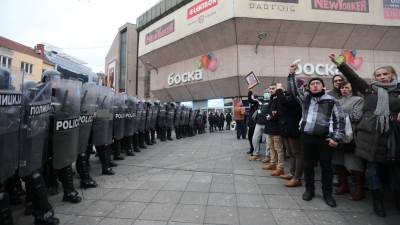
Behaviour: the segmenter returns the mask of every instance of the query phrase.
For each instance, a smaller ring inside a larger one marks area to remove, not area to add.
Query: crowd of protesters
[[[315,195],[315,167],[320,167],[323,199],[331,207],[336,207],[337,203],[333,195],[343,195],[350,194],[350,199],[356,201],[364,199],[368,190],[372,199],[374,213],[382,218],[386,216],[384,193],[391,194],[396,204],[397,210],[400,210],[400,86],[396,72],[392,66],[383,66],[373,71],[372,81],[368,82],[362,78],[348,65],[344,62],[339,62],[332,53],[329,57],[341,73],[332,77],[332,90],[326,90],[324,80],[319,77],[312,77],[306,82],[295,76],[296,64],[290,65],[289,74],[286,84],[276,83],[271,84],[265,91],[263,96],[258,96],[249,89],[248,96],[249,106],[246,110],[241,101],[236,101],[234,109],[234,120],[236,124],[237,139],[247,137],[250,145],[249,154],[249,161],[262,161],[264,170],[271,171],[271,176],[276,176],[287,180],[285,186],[290,188],[301,187],[304,179],[305,191],[301,198],[305,201],[311,201]],[[265,156],[261,157],[260,142],[264,135],[266,142]],[[285,156],[289,157],[288,171],[284,169]],[[338,183],[333,183],[335,175]]]

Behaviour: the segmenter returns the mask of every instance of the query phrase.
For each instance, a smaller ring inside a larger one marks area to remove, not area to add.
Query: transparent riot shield
[[[79,137],[78,154],[85,152],[89,143],[92,127],[94,115],[97,109],[97,100],[99,93],[99,86],[95,84],[91,83],[85,83],[82,85],[81,98],[81,107],[80,120]]]
[[[93,120],[92,129],[92,145],[99,146],[108,145],[112,143],[112,126],[113,116],[112,105],[114,94],[111,88],[107,87],[100,86],[98,89],[98,93],[96,101],[97,109]]]
[[[117,140],[119,140],[123,138],[124,137],[124,133],[125,125],[124,126],[125,118],[126,114],[125,114],[127,107],[125,104],[125,94],[119,93],[117,93],[114,98],[113,105],[114,118],[113,123],[113,138]]]
[[[152,112],[151,119],[151,123],[150,127],[152,130],[156,129],[156,125],[159,111],[158,110],[156,105],[154,104],[152,104],[151,107]]]
[[[22,100],[21,85],[19,77],[23,75],[13,76],[7,71],[1,69],[0,74],[0,183],[13,175],[18,167],[19,143],[20,145],[19,137],[19,131],[21,123]]]
[[[61,169],[73,163],[76,159],[78,153],[79,133],[79,128],[80,120],[79,122],[81,99],[81,89],[82,85],[81,82],[63,79],[51,79],[52,91],[52,105],[54,110],[52,118],[51,139],[53,158],[53,167],[56,169]]]
[[[125,95],[125,104],[127,108],[126,109],[125,123],[124,136],[127,137],[131,136],[135,133],[136,121],[136,101],[135,97],[127,95]]]
[[[50,122],[50,116],[52,108],[51,105],[51,83],[37,83],[33,81],[25,81],[23,85],[23,114],[22,125],[20,131],[22,144],[20,149],[19,166],[19,173],[20,177],[25,177],[38,170],[43,166],[43,155],[46,154],[46,146],[48,142]]]
[[[145,131],[146,117],[146,108],[147,108],[145,103],[142,101],[140,101],[138,105],[138,109],[137,112],[139,117],[140,115],[140,119],[138,129],[139,127],[139,132],[143,132]]]
[[[175,109],[172,105],[169,104],[168,106],[167,113],[167,128],[172,129],[173,129],[174,125]]]

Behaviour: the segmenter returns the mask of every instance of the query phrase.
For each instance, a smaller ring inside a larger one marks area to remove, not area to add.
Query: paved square
[[[358,202],[348,201],[348,196],[336,197],[339,206],[333,209],[325,204],[321,196],[320,181],[316,182],[316,196],[310,203],[300,199],[305,187],[291,189],[284,186],[285,181],[275,177],[271,177],[269,172],[262,170],[262,163],[257,161],[247,161],[248,140],[237,140],[233,132],[226,131],[218,133],[205,134],[183,139],[166,142],[160,142],[143,150],[135,156],[118,162],[115,176],[99,176],[100,166],[97,158],[91,157],[91,174],[98,183],[100,187],[84,190],[78,189],[84,200],[78,204],[63,203],[61,194],[49,198],[62,225],[323,225],[398,225],[400,220],[400,212],[395,210],[392,201],[387,204],[388,218],[379,218],[373,214],[371,198]],[[31,225],[34,218],[23,215],[23,207],[17,207],[14,211],[15,225]],[[75,179],[75,185],[79,184],[79,180]],[[315,179],[319,179],[318,171]]]

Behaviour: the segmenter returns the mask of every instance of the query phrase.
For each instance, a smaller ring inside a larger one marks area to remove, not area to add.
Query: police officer
[[[42,75],[42,82],[46,83],[50,81],[52,90],[52,103],[53,109],[50,118],[50,125],[49,148],[47,174],[49,180],[51,181],[47,183],[57,189],[55,177],[57,176],[61,182],[64,190],[63,201],[74,203],[79,203],[82,199],[74,188],[72,164],[77,159],[79,136],[79,123],[81,91],[81,83],[77,81],[62,79],[62,74],[55,70],[47,70]]]
[[[160,104],[158,116],[157,122],[157,126],[159,131],[160,140],[163,142],[166,141],[166,118],[167,114],[166,107],[166,103],[161,103],[163,104]]]
[[[97,183],[92,178],[90,175],[89,160],[90,156],[93,146],[91,140],[91,135],[93,120],[95,114],[97,109],[97,105],[98,91],[99,86],[95,84],[84,83],[82,86],[81,109],[80,117],[79,140],[78,156],[75,164],[76,168],[81,180],[80,183],[81,188],[93,188],[97,187]]]
[[[99,157],[101,163],[103,175],[113,175],[115,174],[111,167],[117,165],[111,163],[111,147],[113,136],[113,103],[114,93],[111,88],[107,87],[99,87],[99,93],[97,99],[97,109],[96,114],[93,121],[92,132],[92,143],[95,147]]]
[[[152,103],[151,102],[150,108],[151,106],[152,115],[151,113],[150,135],[150,140],[151,144],[156,144],[156,134],[157,124],[158,114],[159,112],[157,108],[156,102]]]
[[[136,104],[135,111],[135,123],[134,130],[133,134],[132,139],[133,148],[134,152],[141,152],[141,150],[139,148],[139,129],[141,121],[141,115],[139,107],[140,100],[139,99],[135,99],[135,106]]]
[[[112,148],[114,157],[114,160],[124,160],[124,158],[121,154],[121,143],[125,133],[124,134],[125,124],[124,126],[125,119],[126,113],[125,115],[126,110],[125,99],[124,94],[118,93],[116,93],[114,97],[113,106],[113,141]]]
[[[145,130],[146,124],[146,120],[147,106],[145,103],[145,101],[141,100],[138,105],[138,111],[137,109],[138,116],[140,116],[139,126],[138,137],[138,142],[139,148],[145,149],[147,148],[144,143],[145,143],[145,134],[146,128]]]
[[[133,136],[135,132],[136,124],[136,98],[132,96],[128,95],[125,95],[125,105],[127,106],[125,114],[124,133],[125,136],[122,142],[123,143],[122,148],[124,152],[125,152],[127,156],[134,156],[133,140]]]
[[[181,122],[182,108],[180,106],[176,106],[176,109],[174,119],[174,123],[176,139],[180,139],[182,137],[181,134]]]
[[[167,128],[166,126],[167,140],[173,141],[172,140],[172,131],[174,127],[174,121],[176,110],[176,104],[173,102],[169,102],[171,103],[167,103]]]

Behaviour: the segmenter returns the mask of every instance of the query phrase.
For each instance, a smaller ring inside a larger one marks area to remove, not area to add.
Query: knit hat
[[[323,79],[319,77],[313,77],[309,80],[308,85],[309,88],[311,83],[311,82],[315,80],[317,80],[321,82],[324,88],[325,86]]]

